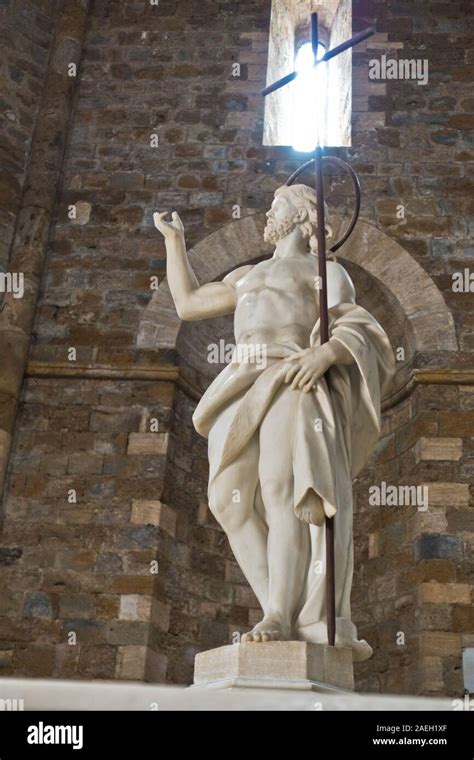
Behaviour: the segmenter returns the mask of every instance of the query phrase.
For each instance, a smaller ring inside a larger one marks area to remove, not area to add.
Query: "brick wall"
[[[232,205],[240,204],[242,217],[268,206],[277,180],[284,180],[299,163],[291,150],[261,147],[263,105],[260,90],[265,82],[269,3],[206,3],[196,12],[193,3],[161,3],[155,8],[142,1],[136,5],[97,2],[92,12],[81,71],[80,90],[65,169],[64,190],[58,203],[48,270],[35,328],[37,340],[33,355],[40,357],[42,343],[62,345],[133,345],[140,312],[150,295],[149,276],[163,273],[163,246],[151,224],[154,208],[178,207],[186,226],[189,246],[232,218]],[[353,148],[339,151],[350,158],[363,183],[362,215],[406,247],[436,281],[455,315],[461,348],[472,349],[472,320],[468,306],[469,294],[453,294],[451,273],[466,267],[471,253],[467,221],[472,210],[469,133],[472,123],[469,38],[460,36],[466,28],[462,20],[465,3],[396,3],[389,15],[386,3],[354,3],[354,29],[376,20],[377,38],[366,51],[357,49],[353,57]],[[412,81],[369,81],[368,61],[383,54],[394,57],[429,59],[429,84],[423,87]],[[68,205],[83,201],[92,205],[88,224],[68,220]],[[335,177],[332,194],[335,210],[347,208],[347,183]],[[232,62],[241,62],[241,79],[232,76]],[[405,219],[396,219],[397,205],[405,205]],[[152,134],[158,134],[159,147],[149,147]]]
[[[255,603],[234,562],[223,536],[203,506],[206,486],[205,446],[190,429],[194,399],[175,386],[176,354],[144,355],[134,350],[140,317],[151,296],[150,276],[164,274],[164,247],[152,225],[153,209],[176,208],[184,220],[189,246],[232,219],[232,205],[240,204],[242,217],[268,208],[274,189],[300,162],[288,148],[262,148],[263,104],[259,92],[265,81],[270,2],[190,2],[130,3],[96,0],[91,10],[81,66],[78,96],[55,217],[11,462],[0,560],[5,566],[1,656],[7,674],[136,678],[188,682],[195,651],[229,642],[233,633],[253,622]],[[361,688],[378,691],[459,693],[459,647],[472,643],[472,623],[466,597],[471,517],[465,496],[472,471],[472,420],[468,413],[468,388],[448,384],[418,387],[390,411],[377,456],[357,484],[355,620],[379,649],[374,659],[357,668]],[[472,344],[472,314],[467,293],[452,293],[451,273],[469,265],[468,216],[471,210],[469,168],[473,153],[468,141],[473,111],[468,78],[472,70],[466,19],[470,6],[464,2],[380,2],[353,2],[354,30],[376,21],[377,38],[353,56],[353,146],[338,153],[350,159],[363,182],[362,216],[402,244],[436,281],[455,317],[461,351],[455,356],[419,355],[418,367],[467,368]],[[366,489],[373,481],[455,483],[433,492],[438,502],[421,525],[416,509],[369,508]],[[368,61],[383,54],[429,59],[430,83],[368,81]],[[332,177],[330,204],[339,212],[348,208],[348,188],[340,177]],[[67,503],[67,488],[77,488],[78,504]],[[151,418],[159,419],[159,439],[148,429]],[[78,351],[73,371],[67,357],[70,346]],[[68,645],[67,633],[77,631],[78,647]],[[241,63],[241,78],[232,77],[233,62]],[[80,211],[76,220],[67,218],[71,203]],[[393,640],[398,630],[405,633],[405,647]],[[395,216],[398,205],[405,205],[405,221]],[[156,578],[149,571],[154,558],[160,566]],[[159,147],[150,147],[150,136],[157,134]]]
[[[0,152],[1,178],[0,189],[1,194],[0,225],[0,271],[6,271],[9,252],[20,202],[37,113],[41,99],[51,40],[54,29],[54,19],[59,0],[26,0],[20,3],[10,1],[2,4],[0,15],[2,57],[5,62],[1,79],[1,98],[2,120],[0,126],[1,145]]]
[[[370,660],[355,667],[360,690],[396,693],[461,694],[463,689],[463,674],[460,665],[462,649],[473,644],[472,569],[471,553],[473,536],[472,503],[472,387],[449,385],[442,387],[422,384],[410,396],[386,413],[381,438],[374,457],[354,485],[355,519],[356,570],[352,603],[360,624],[359,630],[375,647],[375,656]],[[370,505],[369,488],[382,482],[397,486],[418,485],[427,487],[428,505],[408,506]]]
[[[2,549],[2,609],[9,619],[2,618],[3,660],[9,671],[25,675],[110,678],[117,677],[143,678],[154,578],[149,563],[156,559],[160,535],[174,532],[173,513],[160,503],[166,460],[166,434],[139,433],[147,414],[160,420],[163,429],[167,427],[173,394],[173,384],[156,382],[111,382],[85,379],[55,378],[53,383],[48,379],[29,379],[24,383],[22,409],[18,422],[9,488],[7,519],[2,538],[7,548]],[[74,631],[79,645],[70,645],[68,637]],[[153,664],[153,674],[157,676],[158,663]]]

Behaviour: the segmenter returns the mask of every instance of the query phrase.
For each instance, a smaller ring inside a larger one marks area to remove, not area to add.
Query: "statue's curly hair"
[[[309,186],[302,184],[294,184],[292,185],[285,185],[277,189],[275,193],[275,197],[280,195],[287,196],[298,210],[303,209],[306,211],[306,218],[298,223],[302,232],[303,237],[309,241],[309,247],[312,254],[317,255],[317,239],[316,234],[317,224],[316,193],[314,189]],[[327,204],[324,202],[325,214],[326,236],[330,236],[332,232],[329,222],[329,214]],[[331,253],[328,257],[334,258]]]

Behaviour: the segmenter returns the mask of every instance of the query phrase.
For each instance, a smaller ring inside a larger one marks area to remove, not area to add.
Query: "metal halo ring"
[[[334,156],[323,156],[322,161],[335,164],[344,169],[350,176],[353,182],[355,197],[355,205],[352,217],[348,226],[345,232],[335,244],[329,250],[334,253],[344,244],[352,233],[359,217],[361,201],[361,192],[360,183],[356,173],[346,161]],[[289,186],[306,170],[315,163],[314,157],[297,169],[288,179],[284,185]]]

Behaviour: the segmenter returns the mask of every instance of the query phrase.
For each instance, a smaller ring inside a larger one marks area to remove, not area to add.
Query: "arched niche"
[[[434,353],[458,350],[453,318],[437,286],[425,271],[401,245],[369,223],[360,221],[350,239],[339,251],[337,257],[341,264],[346,267],[355,284],[358,303],[368,309],[384,327],[395,350],[400,347],[405,350],[405,359],[397,363],[397,374],[391,390],[391,395],[406,382],[417,353]],[[137,341],[138,348],[151,349],[175,349],[178,353],[183,374],[201,393],[223,365],[208,363],[208,345],[221,341],[228,344],[233,341],[232,316],[183,324],[177,315],[166,279],[161,284],[142,315]],[[199,242],[189,253],[189,259],[200,283],[219,280],[228,272],[241,265],[257,261],[271,255],[273,249],[263,242],[265,214],[257,214],[228,224]],[[339,215],[333,215],[331,219],[336,239],[345,221]]]

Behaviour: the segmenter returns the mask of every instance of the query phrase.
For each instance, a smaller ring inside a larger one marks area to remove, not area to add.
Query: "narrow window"
[[[301,152],[309,152],[314,150],[317,144],[325,144],[326,121],[327,77],[327,64],[322,63],[314,67],[312,48],[310,43],[305,43],[298,49],[295,60],[295,69],[298,73],[293,89],[292,136],[292,146],[294,150]],[[318,47],[318,60],[324,55],[325,48],[321,43]]]
[[[331,49],[352,36],[352,13],[351,0],[312,0],[306,3],[299,0],[272,0],[266,84],[271,84],[298,68],[300,74],[296,80],[265,97],[264,129],[263,144],[270,146],[291,146],[295,151],[310,152],[317,143],[330,147],[347,147],[351,145],[352,51],[348,50],[325,64],[321,64],[312,71],[309,24],[311,11],[318,12],[320,39],[326,49]],[[319,93],[314,97],[316,88]]]

